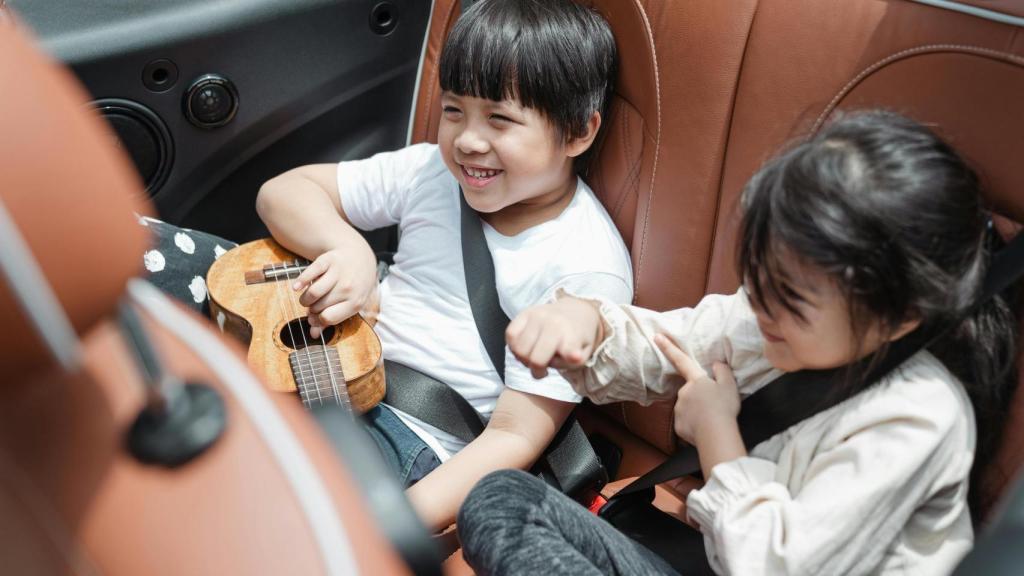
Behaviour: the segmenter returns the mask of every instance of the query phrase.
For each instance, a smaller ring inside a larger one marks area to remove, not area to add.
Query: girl
[[[971,546],[973,535],[968,500],[972,463],[985,463],[999,435],[1013,378],[1014,322],[1003,299],[992,299],[970,315],[990,258],[986,244],[987,217],[980,204],[977,177],[950,148],[924,127],[892,113],[872,112],[844,117],[766,165],[745,188],[738,266],[745,285],[733,296],[707,295],[696,307],[663,313],[562,295],[553,303],[529,309],[510,323],[507,335],[511,350],[533,370],[551,365],[562,369],[577,390],[597,402],[633,400],[644,404],[676,394],[675,431],[683,441],[697,445],[706,484],[687,496],[688,519],[701,528],[710,565],[717,573],[778,574],[948,573]],[[671,569],[604,522],[527,475],[504,471],[484,478],[470,494],[457,520],[467,561],[482,574],[535,573],[539,568],[577,574],[662,573]],[[878,361],[890,343],[915,329],[936,332],[953,327],[936,345],[918,353],[875,385],[851,371],[845,380],[844,401],[759,444],[747,453],[736,425],[741,398],[786,371],[839,367],[860,359]]]

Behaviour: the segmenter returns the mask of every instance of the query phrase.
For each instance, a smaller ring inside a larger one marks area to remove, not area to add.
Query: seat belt
[[[459,194],[461,209],[461,242],[467,292],[476,325],[489,357],[500,377],[505,381],[505,332],[510,320],[501,308],[497,292],[493,261],[484,236],[481,220],[477,212],[468,205],[460,187]],[[596,454],[574,416],[570,415],[551,442],[542,459],[554,477],[548,476],[543,469],[539,470],[541,477],[567,494],[576,495],[586,488],[603,486],[607,481],[607,475]]]
[[[679,534],[689,541],[681,530],[697,533],[690,527],[653,507],[654,486],[667,480],[700,473],[701,469],[696,448],[687,444],[667,460],[618,492],[597,513],[632,538],[659,554],[677,569],[689,573],[706,573],[709,567],[696,565],[692,554],[679,554],[680,545]],[[846,376],[848,366],[829,370],[808,370],[784,374],[744,399],[737,420],[745,446],[752,447],[849,398],[833,393],[834,387],[826,383]],[[993,296],[1004,291],[1024,275],[1024,234],[1019,234],[994,255],[977,302],[968,310],[968,316]],[[852,369],[868,371],[868,381],[876,382],[920,351],[932,345],[953,328],[948,327],[937,332],[926,333],[918,329],[893,343],[885,357],[872,368],[868,359],[860,360]],[[651,531],[653,526],[659,526],[656,534]]]
[[[400,363],[389,360],[384,361],[387,385],[383,402],[449,433],[463,441],[469,443],[481,433],[485,427],[479,415],[466,400],[448,385],[428,375]]]
[[[385,403],[451,434],[466,442],[472,442],[486,427],[479,414],[463,397],[445,383],[407,366],[389,360],[384,362],[387,381]],[[509,319],[500,306],[496,287],[493,261],[484,236],[480,216],[467,204],[460,188],[461,242],[467,292],[475,324],[488,355],[503,382],[505,374],[505,333]],[[534,469],[546,482],[569,495],[578,495],[588,488],[600,488],[607,480],[607,473],[574,416],[570,415],[552,440]]]

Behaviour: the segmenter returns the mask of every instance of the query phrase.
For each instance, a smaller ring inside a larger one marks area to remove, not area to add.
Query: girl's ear
[[[915,319],[907,320],[900,324],[887,338],[888,342],[892,342],[901,338],[915,329],[921,324],[921,320],[916,318]]]
[[[566,146],[566,152],[569,157],[578,157],[589,149],[598,133],[602,120],[600,113],[595,111],[587,121],[585,133],[581,136],[573,139],[568,142]]]

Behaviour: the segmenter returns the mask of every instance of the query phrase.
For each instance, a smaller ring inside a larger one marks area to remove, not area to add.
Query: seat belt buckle
[[[582,499],[582,502],[592,514],[598,515],[600,510],[607,504],[608,500],[599,492],[591,490],[586,493]]]
[[[605,500],[605,503],[597,510],[596,514],[602,518],[609,519],[626,509],[631,508],[637,505],[650,505],[654,499],[655,491],[653,487],[648,488],[627,494],[617,493],[610,498]]]

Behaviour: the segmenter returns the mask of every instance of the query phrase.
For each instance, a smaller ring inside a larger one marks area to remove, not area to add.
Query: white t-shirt
[[[421,144],[362,160],[339,163],[337,174],[342,206],[352,225],[366,231],[398,223],[402,238],[395,262],[380,286],[381,310],[375,329],[382,342],[384,358],[407,365],[450,385],[488,420],[504,387],[480,339],[468,300],[462,263],[459,184],[444,164],[437,145]],[[494,262],[497,292],[502,309],[512,319],[529,306],[546,302],[558,287],[575,294],[606,298],[611,302],[628,303],[632,298],[632,275],[629,254],[612,220],[587,185],[580,179],[572,201],[559,216],[513,236],[504,236],[484,222],[484,234]],[[506,349],[505,384],[512,389],[568,402],[581,401],[567,381],[554,371],[539,381]],[[466,445],[460,439],[395,409],[401,419],[444,460]]]

